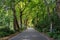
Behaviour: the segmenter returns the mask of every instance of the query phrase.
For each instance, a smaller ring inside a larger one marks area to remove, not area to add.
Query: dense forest
[[[0,0],[0,37],[2,37],[10,35],[17,32],[20,32],[28,28],[28,27],[32,27],[37,30],[37,31],[46,33],[48,36],[53,38],[56,39],[60,40],[60,0]]]

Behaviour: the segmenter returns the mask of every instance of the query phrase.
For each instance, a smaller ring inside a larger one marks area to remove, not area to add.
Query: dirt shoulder
[[[11,34],[11,35],[6,37],[0,38],[0,40],[7,40],[12,37],[15,36],[21,32],[16,32],[15,34]]]
[[[41,32],[40,34],[42,34],[44,36],[49,40],[54,40],[54,39],[49,37],[46,33]]]

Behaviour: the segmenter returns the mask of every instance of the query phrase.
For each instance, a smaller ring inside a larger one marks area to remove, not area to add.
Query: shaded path
[[[9,39],[10,40],[48,40],[48,38],[47,38],[39,33],[40,32],[35,31],[33,28],[28,28],[27,30],[21,33],[16,36]]]

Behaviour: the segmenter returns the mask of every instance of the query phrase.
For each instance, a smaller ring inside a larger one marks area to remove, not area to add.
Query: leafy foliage
[[[50,35],[50,36],[55,38],[55,36],[57,36],[58,33],[60,35],[59,33],[60,33],[60,20],[56,11],[56,0],[10,0],[8,1],[8,0],[3,0],[2,1],[0,0],[0,29],[1,29],[1,32],[0,33],[1,33],[1,36],[5,36],[3,34],[6,34],[6,35],[11,34],[7,32],[12,32],[13,33],[15,27],[15,29],[21,30],[21,29],[23,30],[26,29],[28,26],[34,26],[35,29],[41,32],[45,32],[45,33],[48,33],[48,35]],[[17,19],[17,23],[16,24],[18,23],[19,27],[17,26],[16,27],[14,26],[14,22],[16,22]],[[51,26],[50,25],[52,21],[52,30],[53,32],[52,33],[50,32],[50,28]],[[21,27],[21,25],[23,25],[22,28],[20,28]],[[22,20],[22,24],[21,24],[21,20]],[[9,29],[6,29],[6,28],[9,28]],[[12,31],[9,31],[12,30]],[[22,17],[20,18],[20,17]],[[4,31],[6,31],[4,32]],[[14,15],[15,15],[15,16]],[[15,19],[14,18],[15,18]],[[15,21],[14,20],[15,20]],[[20,28],[20,29],[19,28]],[[2,32],[2,33],[1,32]],[[54,34],[54,35],[53,35]]]

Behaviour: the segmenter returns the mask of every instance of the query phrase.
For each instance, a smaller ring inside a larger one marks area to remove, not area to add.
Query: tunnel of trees
[[[38,31],[41,32],[47,33],[48,36],[55,38],[60,39],[60,0],[0,0],[0,37],[3,37],[14,33],[18,31],[18,32],[24,30],[29,27],[32,27]]]

